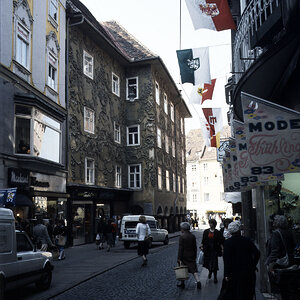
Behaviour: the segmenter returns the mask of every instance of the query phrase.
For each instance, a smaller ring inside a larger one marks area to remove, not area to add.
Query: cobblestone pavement
[[[216,299],[220,289],[220,283],[214,284],[212,280],[207,280],[207,273],[205,269],[201,274],[201,281],[203,286],[203,290],[197,290],[192,275],[186,282],[186,288],[183,290],[176,287],[177,282],[175,278],[175,274],[173,268],[176,264],[177,258],[178,242],[178,238],[172,240],[168,247],[155,249],[148,257],[148,264],[145,268],[141,266],[142,261],[141,258],[135,259],[85,282],[54,298],[55,300],[76,299],[104,299],[102,300],[123,299],[125,300],[130,299],[134,300],[143,299],[185,299],[206,299],[204,300]],[[194,233],[198,239],[198,246],[200,243],[200,238],[202,235],[202,231],[195,231]]]

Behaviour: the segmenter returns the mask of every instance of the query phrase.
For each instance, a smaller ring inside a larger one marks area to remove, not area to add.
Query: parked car
[[[128,249],[129,248],[131,243],[137,243],[136,227],[139,222],[139,219],[140,215],[127,215],[122,218],[120,232],[119,236],[119,240],[124,242],[124,247]],[[149,247],[153,246],[152,245],[152,242],[161,242],[166,245],[169,243],[168,231],[164,229],[158,228],[157,224],[157,220],[152,216],[145,216],[146,218],[147,223],[148,223],[151,230],[151,234],[149,240]]]
[[[26,233],[15,229],[15,221],[13,213],[10,209],[0,208],[0,300],[4,300],[4,294],[5,290],[22,286],[32,283],[35,283],[38,288],[42,290],[45,290],[49,288],[52,280],[52,274],[53,266],[51,262],[52,260],[52,254],[49,252],[41,252],[37,251]]]

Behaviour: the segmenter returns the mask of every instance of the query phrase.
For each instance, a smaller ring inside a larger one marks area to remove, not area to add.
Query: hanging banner
[[[250,172],[250,175],[273,175],[277,176],[285,173],[300,172],[300,113],[248,94],[242,93],[242,104],[247,144],[247,148]]]
[[[7,189],[1,189],[0,192],[0,207],[3,207],[5,205],[7,193]]]
[[[7,189],[1,189],[0,192],[0,207],[2,207],[15,206],[16,204],[15,199],[16,201],[16,198],[17,188],[9,188]]]

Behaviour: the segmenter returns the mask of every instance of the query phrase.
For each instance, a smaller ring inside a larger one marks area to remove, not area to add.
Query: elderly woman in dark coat
[[[203,267],[207,268],[209,272],[208,277],[210,279],[212,275],[213,272],[214,276],[214,283],[218,283],[217,276],[217,271],[219,270],[218,265],[218,256],[222,256],[222,248],[223,238],[221,234],[216,228],[217,223],[215,219],[211,219],[210,218],[209,223],[210,228],[205,230],[203,234],[202,245],[201,243],[200,249],[202,249],[204,253],[204,260]]]
[[[186,222],[184,222],[180,224],[180,226],[182,234],[179,239],[178,259],[178,263],[182,263],[188,267],[188,272],[193,274],[194,277],[197,283],[197,288],[201,290],[201,284],[197,269],[196,260],[197,252],[196,239],[194,235],[190,232],[190,224]],[[180,281],[182,282],[176,286],[183,288],[185,287],[184,281]]]

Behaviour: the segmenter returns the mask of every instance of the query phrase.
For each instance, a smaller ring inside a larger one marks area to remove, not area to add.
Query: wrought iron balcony
[[[281,13],[280,6],[281,0],[252,0],[248,5],[243,14],[239,23],[237,32],[235,38],[233,49],[233,70],[235,74],[235,83],[237,83],[241,77],[249,68],[258,57],[265,51],[263,47],[265,42],[264,39],[268,34],[270,37],[270,31],[272,27],[281,17]]]

